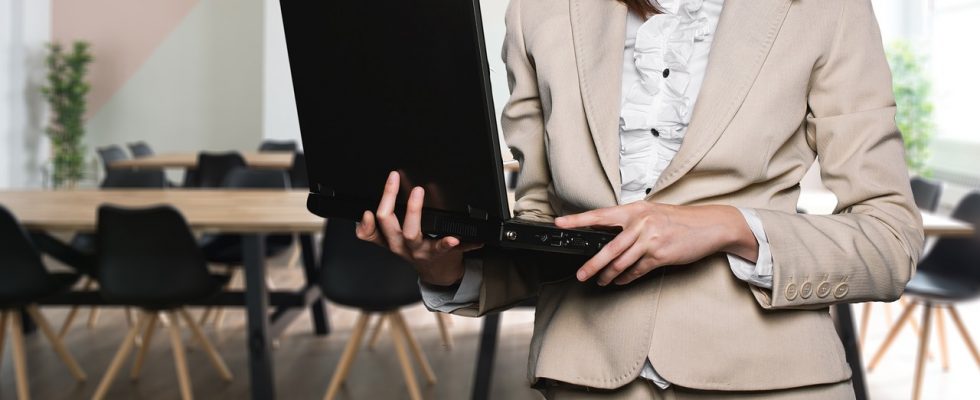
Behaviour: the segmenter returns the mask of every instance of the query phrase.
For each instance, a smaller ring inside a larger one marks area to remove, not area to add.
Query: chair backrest
[[[938,208],[939,202],[943,187],[941,182],[935,181],[920,177],[914,177],[910,182],[914,200],[918,208],[929,211],[934,211]]]
[[[246,167],[246,163],[241,154],[237,152],[219,153],[209,153],[203,152],[198,155],[198,162],[196,172],[196,178],[197,186],[201,187],[210,188],[222,187],[225,179],[228,173],[235,168]]]
[[[292,188],[299,189],[305,189],[310,188],[305,154],[301,152],[296,152],[294,156],[293,163],[289,172]]]
[[[103,188],[165,188],[167,184],[165,173],[161,170],[115,170],[110,170],[100,186]]]
[[[331,217],[326,225],[322,247],[322,263],[320,282],[322,292],[326,298],[337,303],[370,311],[385,311],[420,302],[421,296],[418,285],[418,277],[412,265],[382,247],[358,239],[355,234],[355,222]]]
[[[244,189],[248,188],[257,189],[261,189],[265,188],[272,189],[285,189],[290,188],[286,173],[284,171],[268,169],[251,169],[243,167],[238,167],[229,171],[222,184],[223,187]]]
[[[26,232],[9,210],[0,205],[0,309],[8,302],[14,302],[43,293],[49,283],[49,277],[40,256]]]
[[[96,150],[102,162],[103,168],[107,171],[109,171],[109,165],[114,162],[127,159],[129,158],[123,148],[117,145],[111,145],[109,146],[101,147]]]
[[[139,142],[130,143],[127,145],[131,153],[134,158],[142,158],[151,156],[155,154],[153,150],[149,145],[149,144],[143,141],[137,141]]]
[[[210,294],[213,284],[204,255],[180,212],[170,206],[130,209],[104,205],[98,209],[96,265],[101,293],[109,301],[155,309],[167,308],[200,299]]]
[[[973,284],[980,285],[980,192],[975,191],[967,195],[957,206],[952,215],[953,218],[973,225],[977,231],[971,237],[946,237],[938,239],[935,245],[921,264],[923,270],[928,269],[949,276],[954,276]]]
[[[261,143],[258,150],[261,152],[269,152],[274,151],[289,152],[293,152],[297,151],[298,147],[297,143],[294,141],[280,141],[266,140]]]

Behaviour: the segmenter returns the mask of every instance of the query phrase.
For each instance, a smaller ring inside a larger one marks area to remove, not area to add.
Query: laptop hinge
[[[489,217],[487,211],[479,209],[469,205],[467,205],[468,214],[472,218],[486,221]]]

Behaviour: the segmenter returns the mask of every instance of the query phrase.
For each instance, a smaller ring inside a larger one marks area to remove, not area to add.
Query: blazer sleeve
[[[823,183],[839,198],[833,215],[808,215],[756,208],[769,238],[773,264],[773,289],[751,287],[756,299],[765,309],[818,308],[841,302],[892,301],[900,297],[915,268],[923,248],[922,216],[913,202],[904,154],[903,140],[895,122],[896,107],[893,95],[890,70],[885,57],[878,26],[869,0],[844,0],[835,39],[823,58],[816,62],[811,78],[806,123],[807,142],[818,155]]]
[[[544,122],[535,69],[524,42],[521,15],[521,0],[511,0],[505,16],[506,31],[502,53],[502,57],[506,67],[511,96],[502,112],[501,125],[504,137],[516,160],[520,162],[521,168],[517,181],[514,212],[517,218],[543,222],[552,222],[555,214],[549,200],[549,189],[551,182],[544,141]],[[474,254],[482,264],[483,280],[480,290],[479,303],[456,310],[456,314],[475,316],[508,308],[537,295],[541,281],[537,260],[530,256],[522,256],[503,252],[497,249],[487,248]]]

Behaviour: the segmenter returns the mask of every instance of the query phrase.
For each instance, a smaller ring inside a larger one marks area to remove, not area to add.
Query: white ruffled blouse
[[[620,170],[622,181],[620,203],[624,204],[643,199],[647,195],[680,147],[690,121],[691,113],[705,74],[712,37],[718,22],[723,4],[723,0],[660,0],[659,5],[663,13],[654,15],[645,21],[635,13],[628,13],[622,87],[622,109],[620,117]]]

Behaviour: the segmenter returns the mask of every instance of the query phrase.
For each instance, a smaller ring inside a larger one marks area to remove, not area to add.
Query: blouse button
[[[668,69],[664,69],[662,73],[663,78],[668,78],[669,74],[670,74],[670,70]]]
[[[660,132],[657,129],[653,128],[651,129],[651,133],[654,137],[658,137],[660,136]]]

